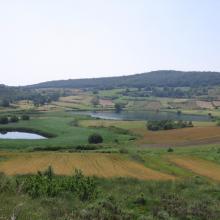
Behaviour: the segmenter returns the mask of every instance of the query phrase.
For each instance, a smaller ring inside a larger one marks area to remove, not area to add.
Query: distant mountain
[[[220,72],[198,72],[194,71],[188,72],[168,70],[161,70],[159,71],[153,71],[151,72],[132,75],[116,77],[91,78],[87,79],[72,79],[66,80],[50,81],[28,86],[30,88],[95,88],[99,89],[106,88],[135,87],[146,87],[150,86],[167,87],[190,87],[211,86],[220,85]]]

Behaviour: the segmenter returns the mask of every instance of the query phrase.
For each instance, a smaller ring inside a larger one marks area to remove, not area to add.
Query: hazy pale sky
[[[61,79],[93,77],[109,76],[130,74],[162,69],[191,70],[202,70],[220,71],[220,0],[214,0],[0,0],[0,83],[11,85],[22,85],[35,83],[43,81]]]

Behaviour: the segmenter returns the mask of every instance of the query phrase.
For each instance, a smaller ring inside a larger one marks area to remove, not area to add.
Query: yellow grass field
[[[90,106],[91,102],[92,96],[91,96],[84,94],[79,93],[78,95],[64,97],[60,97],[59,101],[53,102],[54,105],[62,107],[71,108],[77,108],[75,109],[85,108],[89,106]]]
[[[94,126],[105,126],[103,127],[115,126],[120,128],[127,129],[133,132],[137,131],[135,130],[137,129],[141,129],[145,128],[146,124],[146,122],[144,121],[131,121],[113,120],[82,120],[81,122],[80,120],[80,125],[85,127]]]
[[[179,166],[187,169],[192,171],[193,172],[202,176],[204,176],[217,181],[220,181],[220,165],[209,161],[197,158],[192,157],[188,157],[182,156],[183,157],[177,156],[170,156],[169,159],[171,162]]]
[[[196,103],[199,108],[206,109],[214,109],[214,107],[212,103],[213,102],[203,101],[196,101]]]
[[[100,105],[102,105],[104,107],[114,107],[114,102],[113,104],[112,100],[102,99],[99,100]]]
[[[123,156],[115,154],[89,153],[24,153],[4,152],[0,152],[0,156],[7,159],[0,162],[0,172],[3,172],[8,175],[22,174],[35,173],[40,170],[44,170],[50,165],[52,166],[56,174],[65,175],[69,175],[73,174],[75,168],[81,169],[85,175],[91,176],[95,175],[96,176],[109,178],[114,177],[129,177],[146,180],[148,179],[157,180],[171,180],[176,177],[150,169],[139,163],[125,159]]]

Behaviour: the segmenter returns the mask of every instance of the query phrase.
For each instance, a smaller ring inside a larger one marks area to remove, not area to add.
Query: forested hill
[[[95,88],[99,89],[104,88],[129,87],[146,87],[150,86],[167,87],[188,87],[188,86],[192,87],[209,86],[220,85],[220,72],[197,72],[193,71],[191,72],[160,70],[162,71],[156,71],[145,73],[126,76],[114,77],[97,78],[83,79],[72,79],[66,80],[50,81],[28,86],[30,88]]]

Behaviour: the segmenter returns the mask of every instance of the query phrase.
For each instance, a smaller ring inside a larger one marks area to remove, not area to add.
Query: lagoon
[[[41,135],[33,133],[21,132],[16,131],[4,132],[1,131],[0,134],[0,139],[23,139],[32,140],[30,139],[36,140],[43,139],[47,139],[47,138]]]

